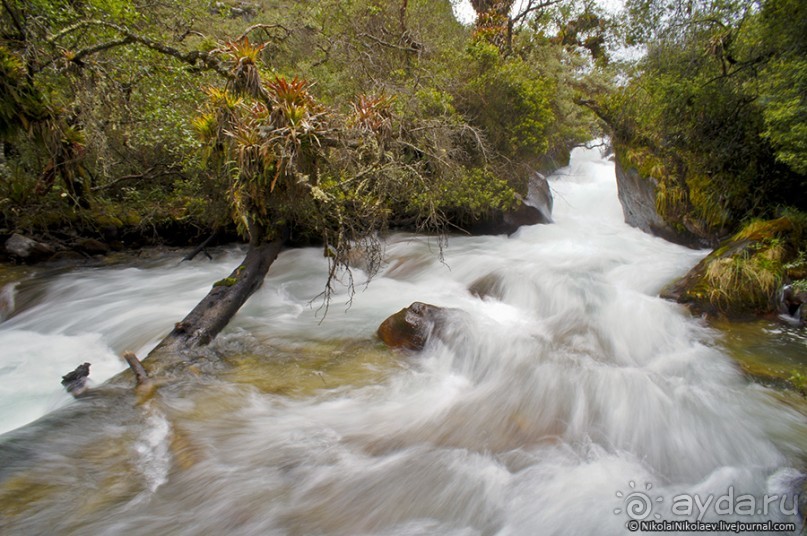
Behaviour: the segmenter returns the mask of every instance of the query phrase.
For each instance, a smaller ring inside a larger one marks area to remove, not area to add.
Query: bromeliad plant
[[[300,204],[317,184],[321,166],[326,160],[322,139],[333,134],[328,122],[334,115],[318,103],[311,93],[312,84],[305,80],[278,76],[266,81],[258,66],[264,45],[252,43],[246,37],[223,44],[218,50],[229,67],[229,80],[223,89],[207,89],[209,99],[194,124],[204,143],[208,160],[223,171],[235,221],[243,234],[249,235],[251,240],[259,240],[278,234],[278,229],[298,217]]]
[[[266,45],[265,43],[255,45],[250,42],[249,37],[245,36],[239,40],[226,42],[219,50],[230,64],[231,86],[233,92],[239,95],[261,98],[265,95],[261,77],[258,67],[261,54]]]
[[[372,133],[382,138],[391,136],[392,126],[392,105],[394,101],[394,97],[390,97],[385,95],[373,96],[363,94],[358,96],[357,100],[352,104],[353,114],[349,122],[351,126],[365,132]]]
[[[234,219],[240,231],[254,243],[277,237],[292,227],[297,236],[314,237],[323,242],[331,267],[325,293],[327,298],[338,269],[348,267],[358,245],[370,275],[380,266],[379,234],[395,221],[426,231],[444,231],[448,226],[447,210],[478,215],[501,205],[489,200],[513,194],[509,186],[490,181],[482,138],[476,130],[453,117],[398,116],[394,99],[382,93],[358,95],[345,115],[319,104],[312,91],[313,85],[306,80],[281,76],[265,77],[256,62],[262,47],[243,41],[228,44],[220,50],[227,57],[229,78],[223,89],[207,89],[209,98],[195,124],[213,166],[230,201]],[[450,205],[445,204],[446,193],[454,183],[470,188],[474,195],[455,195]],[[471,167],[478,170],[479,184],[462,181]],[[479,154],[482,158],[468,157],[469,153]]]
[[[238,83],[232,82],[233,90],[208,90],[209,100],[201,116],[195,121],[195,125],[206,145],[208,154],[217,156],[220,162],[228,164],[227,174],[229,178],[228,191],[234,210],[235,219],[244,234],[252,234],[251,228],[269,230],[278,225],[283,208],[293,203],[293,196],[305,195],[305,188],[313,177],[323,156],[320,138],[328,133],[325,110],[315,100],[310,92],[310,84],[303,80],[278,77],[267,83],[260,80],[260,90],[238,97],[233,94]]]

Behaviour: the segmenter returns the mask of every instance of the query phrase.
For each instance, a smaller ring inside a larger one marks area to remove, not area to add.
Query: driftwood
[[[136,377],[136,384],[139,386],[147,383],[150,381],[148,375],[140,361],[134,353],[130,352],[124,352],[122,357],[124,358]]]
[[[242,263],[227,277],[215,283],[210,291],[182,321],[176,323],[173,330],[146,357],[158,365],[187,361],[187,353],[210,343],[228,323],[246,301],[261,285],[270,267],[279,255],[286,237],[270,242],[251,243],[246,256]],[[123,357],[136,377],[136,389],[140,394],[153,392],[157,385],[149,376],[142,363],[133,352],[124,352]],[[89,363],[85,363],[63,377],[62,384],[75,397],[79,397],[87,391],[86,382],[89,371]]]
[[[84,431],[88,420],[107,419],[124,426],[137,422],[142,415],[143,408],[168,413],[160,409],[163,401],[156,396],[158,387],[196,361],[202,347],[210,342],[224,328],[239,309],[260,286],[271,265],[278,256],[287,237],[285,232],[282,239],[269,243],[255,240],[250,244],[246,257],[230,276],[216,283],[208,294],[161,342],[144,360],[145,365],[131,351],[123,354],[136,379],[134,393],[129,387],[131,380],[128,374],[120,373],[92,391],[93,396],[81,396],[81,404],[72,404],[56,410],[29,424],[0,436],[0,487],[37,466],[48,452],[59,453],[76,447],[76,440]],[[173,438],[172,445],[176,459],[185,467],[194,464],[194,458],[184,451],[182,431],[171,422]],[[266,236],[258,230],[251,236]],[[34,451],[28,445],[38,445]],[[73,378],[69,373],[65,380]],[[133,405],[126,403],[135,400]]]

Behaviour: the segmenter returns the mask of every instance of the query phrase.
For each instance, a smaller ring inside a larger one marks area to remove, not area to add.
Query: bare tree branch
[[[531,13],[540,10],[550,7],[557,4],[563,0],[549,0],[542,2],[535,2],[532,0],[530,0],[526,8],[522,10],[519,14],[511,18],[511,25],[515,25]]]
[[[283,30],[287,38],[291,34],[290,30],[284,26],[280,24],[256,24],[247,28],[236,40],[237,41],[242,40],[248,36],[252,32],[259,29],[267,31],[275,29]]]
[[[153,166],[142,173],[138,174],[133,174],[122,176],[105,184],[92,187],[92,192],[106,190],[126,181],[133,180],[151,180],[172,175],[181,175],[181,172],[172,170],[167,170],[159,173],[153,174],[156,166]]]
[[[418,53],[420,49],[410,46],[405,46],[399,45],[385,41],[367,33],[363,33],[358,35],[361,37],[365,37],[383,46],[394,49],[401,50],[407,52]]]
[[[124,38],[103,43],[80,50],[73,55],[69,60],[78,63],[84,58],[102,51],[131,43],[134,41],[129,37],[124,37]]]
[[[85,20],[72,25],[49,37],[47,41],[53,44],[65,36],[80,29],[93,26],[110,29],[124,36],[124,39],[108,43],[96,50],[98,46],[80,51],[76,55],[80,54],[87,55],[116,46],[121,46],[127,44],[136,43],[162,54],[170,56],[196,67],[202,66],[207,69],[212,70],[228,79],[232,78],[232,74],[216,56],[214,52],[198,51],[183,52],[183,51],[151,38],[135,33],[124,27],[108,22],[97,20]],[[54,61],[50,60],[36,70],[40,70]]]

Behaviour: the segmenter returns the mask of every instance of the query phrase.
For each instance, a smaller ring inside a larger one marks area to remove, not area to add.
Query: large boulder
[[[658,181],[652,177],[643,177],[637,169],[632,167],[625,168],[618,157],[615,164],[618,197],[623,209],[624,218],[626,223],[645,232],[665,239],[671,242],[694,248],[710,246],[713,239],[705,237],[699,237],[685,228],[676,228],[671,225],[658,213],[656,201],[658,193]]]
[[[528,201],[530,205],[535,207],[540,211],[545,221],[542,223],[547,223],[552,222],[553,198],[549,184],[545,176],[540,173],[535,173],[529,183],[528,197]]]
[[[699,210],[691,201],[699,195],[691,189],[693,179],[699,179],[695,171],[686,172],[683,167],[671,164],[646,147],[630,147],[618,140],[614,140],[613,144],[618,195],[624,214],[625,222],[643,231],[675,243],[694,248],[715,247],[728,235],[732,221],[724,221],[720,224],[719,211],[707,210],[713,217],[703,216],[704,208],[702,201]]]
[[[55,253],[55,249],[49,245],[31,239],[19,234],[14,233],[5,241],[5,250],[7,254],[16,259],[25,262],[35,262],[47,259]]]
[[[486,218],[480,220],[470,225],[466,226],[466,230],[472,234],[477,235],[486,235],[507,234],[508,236],[516,232],[521,226],[550,223],[551,219],[542,212],[538,207],[534,206],[524,199],[519,198],[519,204],[514,208],[506,211],[498,210],[493,212]]]
[[[428,339],[439,325],[445,310],[440,307],[420,302],[415,302],[389,317],[380,325],[377,332],[379,337],[384,343],[393,348],[401,348],[415,351],[419,351],[423,349]]]

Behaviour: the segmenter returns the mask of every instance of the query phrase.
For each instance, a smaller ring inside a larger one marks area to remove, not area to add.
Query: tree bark
[[[208,344],[214,339],[251,295],[260,287],[270,267],[282,249],[283,239],[281,238],[269,243],[256,241],[251,242],[245,259],[228,277],[216,283],[207,295],[182,321],[177,323],[174,328],[149,355],[150,357],[159,351],[179,354]]]

